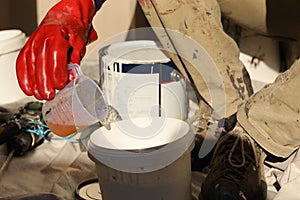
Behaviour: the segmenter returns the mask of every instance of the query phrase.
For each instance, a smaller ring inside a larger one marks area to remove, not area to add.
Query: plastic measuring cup
[[[42,114],[45,122],[52,132],[59,136],[65,137],[71,134],[79,131],[99,121],[104,122],[107,116],[108,112],[108,106],[105,98],[100,88],[95,81],[84,75],[81,71],[79,66],[75,64],[69,64],[67,68],[72,69],[75,76],[75,79],[66,85],[66,87],[58,92],[53,100],[44,103],[42,110]]]

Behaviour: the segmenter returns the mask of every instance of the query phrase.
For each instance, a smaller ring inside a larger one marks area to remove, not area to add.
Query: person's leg
[[[300,95],[297,91],[300,83],[300,64],[298,60],[287,72],[280,75],[274,83],[263,89],[254,95],[241,106],[238,112],[238,121],[242,126],[255,140],[259,144],[269,153],[275,156],[286,158],[299,147],[300,142],[300,138],[297,133],[300,127],[299,118],[299,112],[300,104],[298,100]],[[298,11],[300,7],[300,1],[290,0],[285,1],[277,0],[245,0],[238,10],[236,6],[241,0],[218,0],[223,15],[229,18],[235,22],[245,27],[263,34],[296,41],[300,39],[300,28],[297,24],[299,23],[300,15]],[[285,39],[285,44],[296,46],[300,44],[296,42],[287,42]]]
[[[275,82],[262,89],[243,104],[239,109],[237,116],[238,120],[241,125],[255,140],[255,141],[271,154],[276,156],[285,158],[291,155],[295,150],[299,148],[300,140],[300,136],[299,132],[300,128],[300,91],[299,87],[300,83],[300,61],[297,61],[289,70],[278,76]]]
[[[239,59],[239,50],[234,40],[225,33],[222,28],[220,10],[216,1],[210,0],[203,1],[191,0],[181,0],[177,1],[169,0],[158,0],[154,1],[148,1],[148,4],[141,4],[147,18],[152,27],[162,27],[182,33],[197,42],[199,46],[204,48],[214,63],[211,67],[216,67],[224,84],[226,97],[225,105],[226,111],[224,118],[228,118],[236,113],[238,105],[250,96],[252,93],[249,77]],[[201,196],[205,199],[217,199],[219,195],[238,199],[243,197],[250,198],[255,192],[261,199],[265,199],[265,185],[260,181],[263,176],[261,173],[262,166],[260,158],[260,151],[257,150],[252,139],[243,132],[239,131],[243,129],[239,127],[238,132],[236,129],[229,134],[226,134],[219,139],[211,167],[212,172],[208,174],[209,179],[206,179],[203,185],[206,186]],[[207,102],[212,103],[209,88],[213,85],[209,82],[206,82],[197,69],[200,67],[187,62],[183,62],[183,74],[186,72],[184,68],[186,68],[199,93]],[[193,47],[180,43],[180,38],[169,36],[176,49],[180,52],[184,50],[191,54],[195,53]],[[234,165],[226,157],[230,153],[232,159],[244,159],[238,166]],[[222,162],[228,161],[225,170],[216,160]],[[237,145],[233,153],[228,147],[235,145]],[[217,84],[212,86],[218,88]],[[217,74],[210,74],[216,77]],[[219,176],[210,176],[217,174]],[[206,188],[214,188],[212,190]]]

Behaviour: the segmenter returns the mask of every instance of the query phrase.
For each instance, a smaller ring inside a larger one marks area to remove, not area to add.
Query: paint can
[[[188,111],[188,103],[186,91],[186,81],[178,71],[175,65],[165,54],[162,47],[156,42],[151,40],[135,40],[122,42],[112,44],[99,50],[100,70],[100,85],[104,93],[109,104],[113,106],[117,110],[123,119],[149,116],[170,117],[180,119],[186,119]]]

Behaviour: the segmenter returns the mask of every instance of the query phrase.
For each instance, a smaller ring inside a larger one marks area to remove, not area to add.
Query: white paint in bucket
[[[93,132],[89,140],[88,149],[90,155],[99,162],[117,170],[136,173],[143,173],[158,170],[167,166],[184,154],[191,145],[194,138],[194,134],[190,132],[189,126],[186,122],[173,118],[162,118],[157,117],[153,118],[137,118],[130,120],[125,120],[117,122],[111,124],[111,129],[109,130],[103,127]],[[147,152],[147,149],[155,149],[155,150]],[[131,162],[127,162],[129,158]],[[142,153],[135,153],[140,151]]]
[[[25,34],[20,30],[11,29],[13,30],[6,30],[0,31],[0,95],[0,104],[5,104],[14,102],[23,98],[27,97],[22,91],[19,86],[16,75],[16,59],[20,50],[25,44]]]
[[[142,199],[149,200],[157,199],[174,200],[187,200],[191,199],[191,177],[190,152],[193,146],[194,134],[190,132],[189,125],[184,121],[172,118],[138,118],[130,120],[125,120],[113,123],[109,131],[103,127],[93,132],[90,138],[88,146],[88,152],[90,157],[95,163],[103,200],[118,200],[125,199],[138,200]],[[143,133],[144,130],[147,134]]]

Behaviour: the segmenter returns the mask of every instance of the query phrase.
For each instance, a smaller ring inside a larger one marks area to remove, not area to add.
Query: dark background
[[[11,29],[18,29],[22,30],[28,37],[36,28],[37,24],[36,0],[0,0],[0,30]]]

